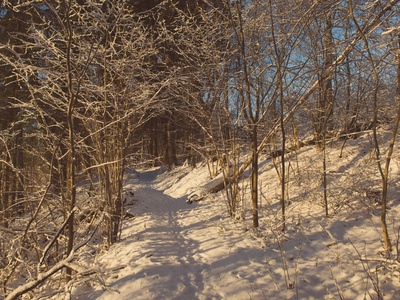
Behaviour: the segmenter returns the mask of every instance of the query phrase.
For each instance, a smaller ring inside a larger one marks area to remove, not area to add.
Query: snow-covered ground
[[[187,197],[210,180],[207,166],[203,163],[193,170],[188,166],[179,166],[168,172],[164,167],[145,170],[128,171],[125,188],[136,192],[127,201],[126,211],[135,216],[124,220],[120,242],[115,244],[106,252],[96,257],[93,264],[101,271],[105,286],[93,283],[90,287],[76,289],[73,294],[80,299],[400,299],[400,267],[397,251],[399,239],[400,188],[398,180],[400,159],[396,155],[391,164],[387,221],[394,249],[390,255],[384,251],[380,221],[379,191],[380,180],[370,147],[370,138],[366,135],[355,140],[347,141],[343,151],[343,157],[339,158],[341,142],[330,144],[327,154],[329,217],[324,217],[321,154],[311,146],[303,148],[290,157],[290,183],[288,191],[291,202],[287,209],[287,228],[285,232],[280,231],[280,190],[278,176],[271,160],[260,157],[260,226],[258,230],[252,229],[248,180],[243,181],[241,187],[245,205],[246,219],[234,220],[229,217],[223,191],[207,196],[203,201],[186,204]]]

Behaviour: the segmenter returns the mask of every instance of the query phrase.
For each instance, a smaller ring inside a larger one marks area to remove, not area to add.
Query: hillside
[[[339,158],[341,142],[330,143],[327,154],[329,217],[324,216],[321,179],[320,153],[311,145],[291,154],[289,194],[290,204],[287,209],[287,230],[280,232],[279,180],[271,159],[260,158],[260,184],[261,188],[260,227],[256,230],[251,227],[251,219],[248,180],[242,182],[241,189],[244,205],[244,218],[235,221],[229,217],[223,191],[209,195],[201,201],[190,204],[186,203],[186,197],[210,180],[207,166],[203,163],[194,169],[186,165],[178,166],[171,171],[161,168],[145,170],[128,171],[124,189],[136,191],[134,197],[128,197],[126,204],[127,217],[123,225],[120,241],[93,260],[81,261],[98,272],[97,281],[90,280],[90,284],[72,289],[72,296],[81,299],[400,299],[400,269],[398,249],[400,224],[398,218],[400,211],[398,175],[400,159],[395,155],[391,163],[387,218],[390,236],[395,249],[391,254],[384,251],[380,221],[380,209],[379,200],[380,180],[370,147],[370,137],[366,134],[357,139],[348,141],[343,150],[343,156]]]

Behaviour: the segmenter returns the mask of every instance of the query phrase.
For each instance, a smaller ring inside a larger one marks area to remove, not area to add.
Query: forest
[[[322,191],[322,204],[326,219],[334,212],[329,202],[329,177],[327,153],[333,142],[340,145],[340,157],[348,144],[365,134],[369,136],[370,152],[379,181],[379,206],[380,230],[387,255],[398,249],[399,239],[389,233],[386,217],[388,207],[389,173],[396,151],[396,140],[400,116],[400,0],[235,0],[115,0],[1,0],[0,5],[0,297],[15,299],[22,295],[31,300],[37,287],[61,272],[63,282],[70,282],[80,271],[74,262],[94,236],[100,236],[102,248],[108,249],[120,241],[125,214],[126,179],[128,170],[165,167],[169,172],[187,163],[193,170],[203,164],[207,165],[210,181],[201,188],[188,195],[188,203],[201,200],[208,194],[222,191],[229,216],[233,219],[250,218],[254,230],[260,226],[259,207],[264,189],[259,178],[261,157],[268,157],[273,163],[279,185],[279,230],[285,232],[289,221],[286,212],[291,202],[289,187],[292,181],[293,157],[303,147],[312,146],[319,159],[311,163],[318,165]],[[243,209],[242,181],[248,182],[249,211]],[[382,129],[388,138],[381,138]]]

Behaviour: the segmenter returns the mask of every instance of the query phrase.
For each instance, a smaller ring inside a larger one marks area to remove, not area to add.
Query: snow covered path
[[[285,232],[280,231],[280,208],[273,191],[279,188],[274,168],[265,164],[262,179],[269,191],[268,196],[260,203],[261,223],[258,233],[252,230],[250,218],[237,223],[229,217],[223,192],[208,196],[203,201],[186,204],[187,196],[209,181],[207,166],[200,166],[194,170],[189,167],[181,166],[170,171],[160,168],[142,171],[138,178],[134,172],[127,173],[125,188],[135,190],[135,197],[126,202],[126,211],[135,217],[124,220],[120,241],[103,254],[97,254],[94,267],[100,271],[105,285],[101,286],[95,283],[86,289],[74,291],[78,299],[92,299],[201,300],[224,299],[231,300],[252,299],[340,299],[339,293],[343,293],[343,299],[378,299],[377,294],[381,293],[383,299],[400,299],[399,279],[395,264],[391,264],[378,251],[381,247],[379,232],[379,214],[362,209],[356,201],[336,214],[326,218],[322,207],[304,197],[295,198],[296,189],[290,191],[293,201],[287,211],[288,223]],[[379,270],[379,287],[374,276],[369,271]],[[394,208],[389,214],[391,220],[398,214]],[[353,207],[358,210],[356,218]]]
[[[188,237],[184,227],[181,223],[181,215],[187,206],[186,202],[173,199],[159,191],[149,188],[139,188],[136,192],[136,199],[145,200],[144,210],[149,207],[149,212],[145,212],[124,226],[130,230],[124,230],[121,241],[118,246],[112,249],[113,255],[109,257],[109,264],[112,268],[124,267],[114,277],[119,278],[111,286],[119,290],[119,299],[148,299],[156,297],[163,298],[166,292],[171,292],[171,296],[181,295],[187,299],[193,298],[196,291],[203,288],[201,275],[204,265],[196,255],[195,251],[197,247],[196,242]],[[112,294],[106,293],[100,299],[114,298]]]
[[[216,203],[210,203],[201,206],[195,203],[190,205],[185,202],[185,198],[174,198],[158,190],[155,174],[140,175],[140,181],[132,183],[135,188],[135,203],[128,211],[136,216],[125,222],[120,242],[114,245],[109,252],[100,258],[99,263],[110,271],[110,277],[105,281],[111,290],[92,293],[87,299],[247,299],[252,298],[260,299],[263,292],[257,285],[257,274],[266,270],[262,260],[263,254],[261,248],[243,244],[241,240],[246,231],[237,229],[227,232],[220,222],[220,215],[226,215],[225,207]]]

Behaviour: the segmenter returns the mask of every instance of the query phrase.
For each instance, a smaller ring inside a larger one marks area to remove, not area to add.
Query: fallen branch
[[[37,279],[26,283],[26,284],[20,286],[10,293],[4,300],[12,300],[32,290],[42,283],[47,279],[60,270],[65,267],[73,269],[79,273],[83,271],[82,275],[85,276],[90,275],[88,272],[79,266],[71,263],[75,259],[74,255],[78,250],[89,242],[92,238],[97,230],[98,227],[101,223],[104,217],[104,213],[103,213],[95,229],[88,239],[84,241],[75,247],[70,253],[67,258],[59,262],[47,271],[43,273],[38,273]],[[48,250],[53,243],[54,239],[46,248],[46,250],[43,255],[41,261],[42,262]],[[72,212],[69,214],[72,215]]]
[[[202,186],[201,188],[188,196],[188,198],[187,203],[191,204],[194,201],[199,201],[209,194],[218,192],[224,188],[225,184],[223,173],[221,173],[211,181]]]
[[[42,283],[48,278],[60,270],[68,265],[74,258],[75,251],[73,250],[68,256],[67,258],[59,262],[46,272],[38,274],[37,279],[20,286],[17,288],[6,297],[5,300],[12,300],[30,291]]]
[[[40,266],[43,262],[48,252],[55,243],[58,238],[65,228],[69,221],[75,211],[77,211],[77,207],[75,206],[73,210],[69,213],[69,215],[61,226],[56,234],[50,242],[45,248],[43,252],[42,256],[38,264],[38,268],[40,268]]]

